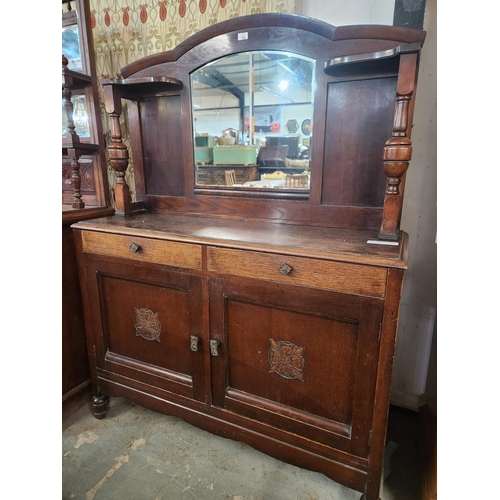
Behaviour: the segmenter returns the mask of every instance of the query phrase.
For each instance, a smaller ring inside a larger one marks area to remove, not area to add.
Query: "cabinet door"
[[[85,260],[89,300],[91,332],[95,353],[95,362],[98,376],[113,378],[115,374],[128,379],[117,379],[123,383],[131,383],[135,380],[191,398],[204,401],[204,367],[201,337],[203,312],[202,301],[202,279],[198,276],[167,270],[162,266],[88,255]]]
[[[382,300],[275,283],[265,283],[249,280],[242,281],[215,279],[210,282],[210,315],[213,404],[262,423],[332,446],[362,457],[368,454],[370,426],[372,418],[383,304]]]

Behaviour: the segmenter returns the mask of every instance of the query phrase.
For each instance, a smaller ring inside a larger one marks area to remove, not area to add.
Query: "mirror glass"
[[[70,98],[73,104],[73,120],[75,127],[75,131],[79,136],[81,138],[90,138],[90,131],[87,111],[86,98],[83,94],[81,95],[74,95]],[[65,106],[65,101],[63,98],[62,103],[62,139],[66,138],[68,131],[68,121]]]
[[[82,71],[82,60],[80,48],[80,44],[78,27],[76,24],[62,28],[62,52],[68,60],[68,69],[75,71]]]
[[[312,138],[314,60],[290,53],[271,51],[256,51],[230,55],[204,66],[191,74],[193,113],[195,176],[197,186],[231,186],[238,189],[256,189],[273,192],[279,190],[308,191],[310,183],[310,149]]]

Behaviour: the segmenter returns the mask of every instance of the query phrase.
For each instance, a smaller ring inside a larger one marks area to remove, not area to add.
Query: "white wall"
[[[319,19],[336,26],[356,24],[384,24],[393,25],[394,8],[395,0],[296,0],[296,14],[302,15]]]
[[[426,394],[426,386],[433,388],[435,384],[427,384],[427,378],[435,380],[436,358],[430,359],[437,310],[436,285],[436,188],[437,184],[436,161],[436,0],[427,0],[424,28],[427,34],[421,56],[418,86],[412,135],[413,155],[407,175],[406,189],[401,228],[409,233],[409,267],[405,276],[393,376],[391,401],[395,404],[417,410],[420,404],[431,402],[435,411],[435,388],[431,394]],[[296,0],[296,14],[317,18],[336,26],[355,24],[392,24],[395,0],[320,0],[316,1]],[[429,366],[433,373],[428,374]]]
[[[418,86],[412,135],[413,155],[407,175],[406,189],[401,227],[410,234],[409,255],[409,267],[405,277],[393,379],[392,399],[399,404],[413,408],[428,401],[428,395],[433,398],[432,406],[435,411],[435,394],[426,394],[429,360],[435,327],[437,308],[436,272],[437,248],[436,242],[437,226],[436,216],[437,206],[437,186],[436,103],[437,99],[436,76],[436,0],[427,0],[426,15],[424,25],[427,34],[421,56]],[[435,370],[435,361],[431,365]]]

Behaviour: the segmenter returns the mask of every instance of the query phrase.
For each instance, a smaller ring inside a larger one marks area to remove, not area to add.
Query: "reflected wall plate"
[[[293,119],[289,119],[286,125],[286,130],[290,133],[295,133],[297,132],[299,128],[299,124],[297,120]]]
[[[310,119],[306,119],[302,122],[301,129],[303,134],[309,136],[311,132],[311,121]]]

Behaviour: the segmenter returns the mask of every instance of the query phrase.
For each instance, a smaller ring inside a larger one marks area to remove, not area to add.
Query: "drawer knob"
[[[191,351],[196,352],[198,351],[199,339],[199,337],[192,335],[190,338],[190,347]]]
[[[284,262],[283,262],[279,269],[280,273],[281,273],[286,276],[292,271],[292,268]]]
[[[136,245],[138,244],[133,243],[130,245],[130,249],[133,253],[137,253],[140,249],[140,246]]]

